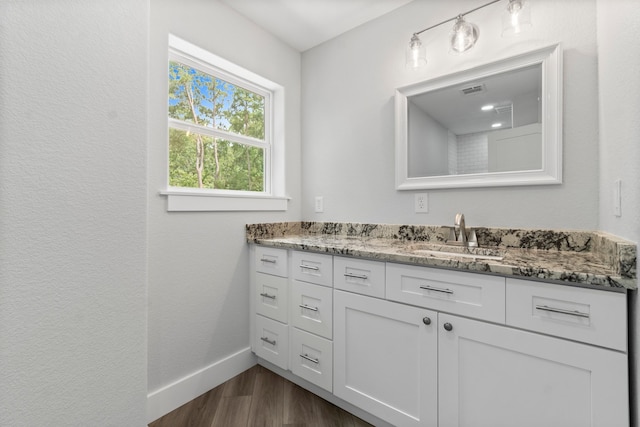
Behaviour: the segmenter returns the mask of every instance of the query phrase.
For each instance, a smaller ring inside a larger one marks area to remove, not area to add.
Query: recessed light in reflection
[[[494,105],[490,104],[486,105],[485,105],[481,107],[481,110],[484,111],[489,111],[494,109]]]
[[[498,128],[502,126],[502,123],[494,123],[490,126],[493,128]]]

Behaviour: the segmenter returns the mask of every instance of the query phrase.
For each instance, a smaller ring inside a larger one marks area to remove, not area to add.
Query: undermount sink
[[[488,248],[468,247],[454,246],[443,244],[424,243],[420,244],[409,245],[406,249],[406,252],[418,256],[428,256],[442,258],[449,258],[453,257],[474,259],[479,260],[494,260],[498,261],[503,259],[506,253],[502,250]]]

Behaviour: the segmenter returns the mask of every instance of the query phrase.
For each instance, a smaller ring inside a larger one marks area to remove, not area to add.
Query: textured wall
[[[151,4],[150,68],[149,233],[149,271],[148,388],[151,393],[249,347],[249,295],[248,246],[245,241],[244,224],[249,223],[300,219],[300,54],[287,46],[217,1],[191,0],[184,1],[154,0]],[[166,188],[167,130],[167,39],[169,32],[285,87],[286,105],[285,129],[287,167],[286,174],[287,194],[292,197],[288,212],[220,212],[182,213],[166,211],[166,199],[157,193]]]
[[[480,39],[472,50],[460,56],[448,53],[447,38],[453,24],[446,24],[424,33],[421,40],[426,44],[428,64],[426,70],[415,72],[404,67],[405,50],[412,33],[484,3],[479,0],[462,0],[454,2],[443,0],[417,0],[303,54],[303,218],[309,220],[444,224],[453,222],[456,211],[465,212],[469,225],[587,229],[596,229],[598,224],[598,147],[596,12],[595,0],[535,0],[532,7],[533,29],[519,38],[500,38],[502,1],[467,16],[480,27]],[[413,192],[397,192],[394,183],[394,88],[406,85],[555,43],[562,42],[564,53],[564,184],[556,186],[429,191],[429,214],[413,214]],[[313,197],[324,196],[324,213],[314,214]],[[581,25],[567,25],[577,21]]]
[[[137,0],[61,0],[53,1],[0,1],[0,426],[140,426],[145,424],[146,384],[146,75],[147,1]]]

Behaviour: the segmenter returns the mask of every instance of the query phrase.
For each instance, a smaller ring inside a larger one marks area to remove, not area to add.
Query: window
[[[287,200],[284,196],[284,158],[282,137],[273,137],[283,134],[283,91],[281,87],[183,40],[170,36],[169,45],[168,87],[168,190],[164,192],[169,198],[169,210],[286,210]]]

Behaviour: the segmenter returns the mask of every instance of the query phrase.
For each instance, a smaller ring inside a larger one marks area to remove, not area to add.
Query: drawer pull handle
[[[299,307],[301,307],[301,308],[317,312],[319,310],[318,307],[314,307],[304,304],[300,304]]]
[[[274,300],[276,299],[276,296],[275,295],[271,295],[267,293],[260,293],[260,296]]]
[[[315,359],[311,357],[307,354],[300,354],[300,358],[301,357],[316,364],[319,364],[319,359]]]
[[[367,275],[360,275],[349,273],[345,273],[344,276],[348,278],[353,278],[365,280],[369,278],[368,277]]]
[[[275,346],[276,344],[276,340],[270,340],[269,338],[265,337],[261,337],[260,339],[265,342],[271,345]]]
[[[260,261],[263,262],[275,264],[278,262],[275,260],[263,258],[261,258]]]
[[[420,286],[420,290],[421,289],[438,292],[449,294],[453,294],[454,292],[453,290],[442,288],[433,287],[425,285],[424,286]]]
[[[534,307],[538,310],[551,312],[564,314],[585,318],[589,318],[591,314],[582,312],[576,310],[574,311],[551,307],[544,305],[537,305]]]
[[[317,271],[319,270],[319,267],[315,266],[311,266],[303,264],[302,263],[299,267],[304,269]]]

